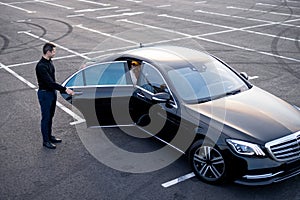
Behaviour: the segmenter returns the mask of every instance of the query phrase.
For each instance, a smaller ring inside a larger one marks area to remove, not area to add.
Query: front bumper
[[[248,169],[245,175],[244,175],[240,178],[236,178],[235,183],[236,183],[244,185],[266,185],[278,182],[280,182],[300,174],[300,159],[292,161],[283,163],[282,164],[281,162],[279,166],[253,170],[249,170],[249,166],[250,168],[252,167],[248,165]],[[263,161],[261,164],[264,165]]]

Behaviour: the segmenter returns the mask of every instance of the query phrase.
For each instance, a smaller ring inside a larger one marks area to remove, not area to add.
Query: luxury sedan
[[[88,65],[67,78],[63,85],[74,90],[76,95],[72,97],[62,94],[65,99],[81,111],[85,118],[88,127],[98,126],[103,127],[116,127],[132,125],[137,127],[168,145],[188,156],[189,163],[196,176],[204,182],[215,184],[231,181],[242,184],[251,185],[263,185],[281,181],[294,176],[300,173],[300,111],[298,107],[290,104],[251,84],[246,73],[239,73],[218,58],[205,52],[176,46],[155,46],[153,47],[143,47],[116,54]]]

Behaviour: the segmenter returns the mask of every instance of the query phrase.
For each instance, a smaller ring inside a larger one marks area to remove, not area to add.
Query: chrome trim
[[[294,105],[293,105],[299,112],[300,110],[300,108],[298,106]]]
[[[126,124],[128,125],[124,124],[126,125],[108,125],[100,126],[102,125],[96,126],[91,126],[88,128],[95,128],[93,129],[100,128],[111,128],[126,127],[133,127],[136,125],[134,124]]]
[[[274,160],[279,161],[287,161],[295,159],[300,159],[300,131],[298,131],[294,133],[281,138],[276,139],[272,141],[266,143],[265,146],[268,151]],[[284,153],[285,157],[288,157],[286,158],[279,158],[284,156],[281,156],[283,155],[276,156],[274,153],[274,151],[280,149],[280,148],[284,148],[280,151],[276,151],[279,153]],[[296,148],[293,149],[289,147],[292,145],[297,146],[298,148],[298,152]],[[295,152],[287,153],[285,152],[290,152],[291,150],[295,150]],[[274,146],[279,146],[277,145],[281,145],[280,147],[276,147]]]
[[[128,86],[134,87],[134,86],[133,84],[123,85],[112,84],[110,85],[94,85],[78,86],[72,86],[67,88],[76,89],[91,88],[96,88],[111,87],[130,87]]]
[[[278,182],[283,181],[290,178],[295,176],[299,174],[300,174],[300,171],[295,171],[297,172],[293,172],[293,173],[278,180],[273,181],[276,182]]]
[[[170,93],[170,94],[174,101],[173,108],[177,109],[178,107],[178,106],[173,94],[172,95],[172,91],[171,91],[169,86],[161,72],[153,65],[147,62],[143,61],[142,63],[143,65],[142,67],[146,64],[150,66],[156,71],[157,71],[163,80],[166,85],[167,88]],[[136,87],[151,95],[152,96],[155,94],[145,89],[138,85],[136,85]],[[142,73],[143,69],[144,68],[141,68],[141,72],[139,73]]]
[[[284,172],[285,171],[281,171],[274,174],[272,173],[257,175],[244,175],[243,178],[254,180],[252,179],[260,179],[271,178],[280,174]]]

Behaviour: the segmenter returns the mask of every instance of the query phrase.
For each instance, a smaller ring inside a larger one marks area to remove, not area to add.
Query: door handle
[[[145,98],[145,97],[141,92],[140,94],[138,91],[137,96],[141,98]]]
[[[75,93],[74,91],[74,96],[78,96],[83,94],[84,93],[80,91],[76,91]]]

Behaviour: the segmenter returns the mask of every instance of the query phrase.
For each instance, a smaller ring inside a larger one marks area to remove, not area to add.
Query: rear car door
[[[62,94],[63,97],[79,110],[81,111],[85,118],[88,127],[95,126],[109,126],[133,124],[129,113],[129,102],[134,90],[132,82],[128,70],[127,62],[123,61],[113,61],[115,62],[99,63],[91,65],[77,72],[67,79],[63,84],[66,87],[73,89],[75,93],[75,95],[71,97],[66,94]]]

